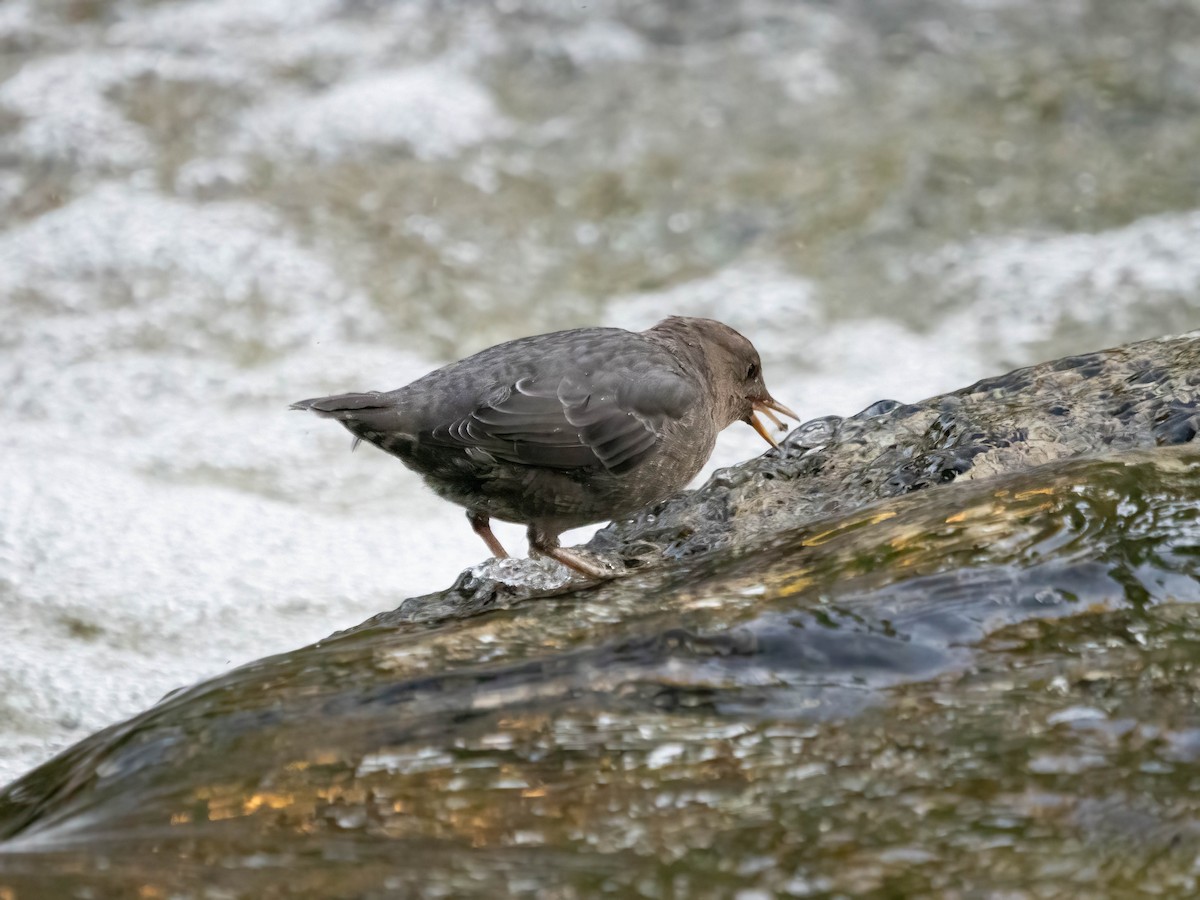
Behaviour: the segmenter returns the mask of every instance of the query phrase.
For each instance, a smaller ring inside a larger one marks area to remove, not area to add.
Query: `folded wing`
[[[649,374],[605,373],[598,375],[571,374],[518,379],[514,383],[497,386],[472,412],[450,424],[421,435],[420,441],[461,448],[475,458],[482,452],[507,462],[566,470],[602,467],[617,474],[634,468],[650,455],[670,421],[682,419],[699,398],[699,390],[681,371],[660,369]]]

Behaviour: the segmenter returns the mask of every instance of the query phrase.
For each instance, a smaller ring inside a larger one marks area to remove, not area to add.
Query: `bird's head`
[[[773,414],[777,412],[799,420],[797,414],[773,398],[765,385],[760,356],[751,342],[737,331],[722,323],[711,319],[684,317],[670,317],[655,326],[686,346],[704,369],[712,395],[714,418],[719,428],[724,428],[736,421],[748,422],[771,446],[777,446],[777,442],[757,414],[762,413],[779,429],[785,428],[784,423]]]

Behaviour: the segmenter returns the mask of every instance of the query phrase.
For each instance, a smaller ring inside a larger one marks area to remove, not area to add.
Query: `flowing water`
[[[834,2],[359,3],[352,0],[195,0],[177,3],[5,0],[0,8],[0,603],[0,783],[199,678],[302,645],[447,583],[484,553],[457,510],[431,497],[412,474],[328,424],[284,410],[289,401],[330,391],[394,387],[445,361],[510,336],[595,322],[641,328],[669,312],[716,316],[757,342],[774,393],[806,416],[851,413],[884,395],[912,401],[1022,363],[1193,327],[1200,302],[1200,115],[1200,5],[1190,0]],[[979,821],[997,848],[1058,815],[1055,766],[1080,765],[1061,738],[1106,759],[1140,737],[1187,756],[1190,738],[1144,736],[1184,696],[1167,675],[1192,636],[1189,612],[1171,609],[1134,623],[1115,648],[1074,617],[1068,627],[1020,625],[989,649],[996,673],[942,695],[943,679],[965,677],[942,652],[910,661],[926,676],[831,740],[822,772],[846,758],[871,768],[878,735],[918,709],[937,714],[920,726],[958,749],[1001,735],[1016,749],[1021,726],[1005,720],[1001,685],[1064,701],[1045,730],[1046,793],[1014,796]],[[741,726],[702,761],[640,732],[633,708],[554,724],[578,736],[579,753],[632,753],[629,773],[650,762],[708,767],[719,783],[741,753],[777,754],[814,740],[806,726]],[[780,822],[780,834],[844,833],[848,860],[871,850],[856,823],[903,830],[905,804],[870,803],[872,775],[836,782],[854,804],[795,774],[794,823],[778,809],[747,807],[745,822]],[[1037,692],[1006,669],[1018,658],[1032,678],[1089,641],[1121,677],[1108,706],[1081,689],[1089,670],[1068,671],[1060,694]],[[1122,705],[1142,666],[1163,710],[1134,716]],[[742,428],[724,437],[712,467],[760,452],[754,433]],[[1154,831],[1104,814],[1102,804],[1086,814],[1104,834]],[[901,772],[923,738],[911,724],[911,743],[893,749],[883,770]],[[930,791],[916,808],[967,800]],[[998,698],[973,712],[971,691]],[[519,529],[500,530],[506,544],[522,547]],[[600,749],[618,731],[630,749]],[[686,800],[646,796],[665,811]],[[884,647],[882,671],[901,663]],[[1144,644],[1162,657],[1131,657]]]

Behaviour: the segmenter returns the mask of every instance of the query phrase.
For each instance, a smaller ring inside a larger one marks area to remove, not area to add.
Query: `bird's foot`
[[[558,533],[531,523],[527,531],[531,556],[549,557],[571,570],[591,580],[598,581],[607,580],[619,574],[619,570],[608,562],[586,551],[564,548],[559,545]]]
[[[613,578],[618,574],[618,569],[610,563],[589,553],[560,547],[542,551],[544,555],[553,559],[569,569],[584,576],[589,579],[598,581]]]
[[[540,591],[558,590],[575,582],[582,576],[590,583],[599,583],[610,579],[619,574],[618,570],[604,563],[570,551],[557,550],[552,554],[532,550],[529,559],[511,558],[491,558],[479,563],[467,570],[474,578],[485,579],[516,588],[520,587]]]

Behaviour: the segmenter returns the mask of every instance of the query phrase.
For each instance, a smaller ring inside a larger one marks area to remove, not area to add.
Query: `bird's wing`
[[[690,406],[699,400],[699,388],[680,371],[660,369],[651,373],[606,373],[599,375],[569,374],[521,378],[510,384],[496,386],[468,415],[420,436],[423,442],[462,448],[473,455],[483,452],[507,462],[558,469],[590,468],[599,465],[616,474],[636,467],[653,450],[669,420],[682,418]]]

